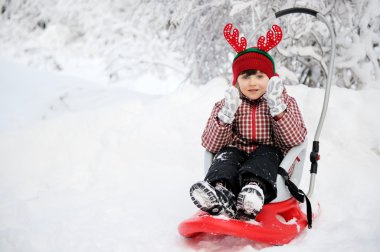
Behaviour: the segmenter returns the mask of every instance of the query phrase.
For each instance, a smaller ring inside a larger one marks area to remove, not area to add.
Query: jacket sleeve
[[[222,108],[224,104],[224,99],[216,103],[209,118],[205,129],[202,135],[202,146],[212,153],[216,153],[223,147],[228,145],[231,141],[233,137],[232,127],[231,124],[224,124],[220,121],[218,117],[218,113]]]
[[[283,101],[287,104],[287,108],[285,114],[277,121],[273,119],[273,124],[274,136],[276,144],[281,148],[288,148],[293,147],[302,143],[305,139],[307,132],[303,119],[298,106],[295,99],[287,94],[284,90],[283,97]]]

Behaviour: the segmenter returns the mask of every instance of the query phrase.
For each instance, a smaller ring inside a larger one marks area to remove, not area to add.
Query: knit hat
[[[266,74],[270,78],[276,75],[275,64],[273,59],[267,52],[279,44],[282,38],[282,31],[280,27],[276,25],[272,26],[273,31],[271,30],[268,31],[266,37],[262,36],[258,39],[257,47],[253,47],[246,49],[247,43],[245,37],[241,37],[239,42],[239,31],[235,28],[232,35],[231,32],[232,24],[227,24],[224,29],[224,35],[229,44],[234,48],[237,53],[233,61],[232,68],[233,76],[233,80],[232,84],[235,85],[238,77],[240,73],[246,70],[251,69],[255,69],[260,71]]]

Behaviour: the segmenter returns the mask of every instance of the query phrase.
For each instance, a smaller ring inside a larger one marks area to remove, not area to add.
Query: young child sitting
[[[307,133],[301,114],[294,98],[287,94],[280,78],[276,76],[274,60],[267,52],[278,44],[282,37],[282,31],[278,26],[274,25],[267,35],[267,42],[263,36],[259,38],[257,47],[246,48],[246,41],[244,37],[239,40],[239,34],[236,28],[231,35],[232,24],[227,24],[224,30],[225,37],[237,53],[232,65],[233,77],[233,86],[227,89],[224,99],[215,104],[202,136],[202,146],[215,155],[204,181],[197,182],[190,188],[190,195],[193,202],[198,208],[213,215],[224,214],[231,218],[254,219],[261,210],[263,206],[277,197],[276,182],[278,167],[284,155],[290,148],[303,142]]]

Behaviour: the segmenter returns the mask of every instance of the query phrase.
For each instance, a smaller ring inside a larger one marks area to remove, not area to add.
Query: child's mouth
[[[257,92],[259,90],[257,89],[250,89],[247,91],[252,92]]]

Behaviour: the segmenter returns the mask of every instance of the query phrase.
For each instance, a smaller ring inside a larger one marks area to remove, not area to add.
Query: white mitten
[[[270,114],[274,117],[286,110],[287,106],[282,100],[281,96],[284,89],[284,87],[282,81],[279,77],[275,76],[269,80],[265,96],[267,100],[269,108],[270,108]]]
[[[239,91],[236,87],[230,87],[226,90],[225,95],[225,103],[221,110],[220,110],[218,114],[218,118],[223,122],[227,124],[232,124],[233,121],[235,117],[234,116],[238,108],[241,104],[242,100],[241,102]]]

